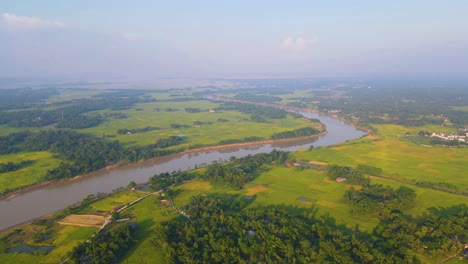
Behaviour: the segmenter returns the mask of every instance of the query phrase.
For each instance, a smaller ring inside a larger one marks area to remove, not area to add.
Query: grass
[[[11,133],[19,132],[24,131],[29,129],[26,128],[17,127],[13,127],[6,125],[0,125],[0,137],[2,136],[6,136]]]
[[[242,139],[246,137],[254,136],[268,138],[274,133],[287,131],[307,126],[315,126],[315,124],[305,119],[299,119],[288,116],[286,119],[272,120],[266,123],[258,123],[249,121],[250,116],[236,111],[221,111],[213,113],[208,113],[209,109],[217,108],[218,104],[206,101],[191,101],[187,102],[159,102],[140,104],[134,107],[144,109],[140,111],[133,110],[118,111],[129,116],[125,119],[111,119],[98,126],[80,130],[80,132],[91,134],[95,136],[112,135],[121,142],[128,145],[147,145],[155,143],[158,139],[183,134],[187,137],[187,142],[174,148],[183,148],[200,144],[215,144],[222,140],[231,139]],[[117,135],[117,129],[127,128],[131,129],[136,128],[142,128],[148,126],[153,126],[161,128],[161,130],[155,130],[142,133],[129,134]],[[184,108],[198,108],[203,110],[203,112],[195,113],[185,113]],[[208,124],[197,127],[192,123],[195,121],[210,122],[213,124]],[[170,126],[175,123],[188,126],[187,128],[175,129]],[[180,110],[176,112],[164,112],[165,108],[172,108]],[[218,122],[220,118],[230,120],[227,122]],[[97,112],[101,113],[112,112],[106,110]],[[158,112],[154,111],[155,107],[162,110]]]
[[[41,177],[45,174],[48,169],[54,168],[58,166],[60,161],[53,157],[52,153],[44,151],[40,152],[23,152],[5,155],[0,155],[0,163],[12,162],[17,163],[28,160],[32,160],[34,162],[32,164],[26,167],[19,170],[5,173],[0,173],[0,193],[8,189],[15,189],[24,186],[30,185],[41,181]]]
[[[468,112],[468,106],[453,106],[449,108],[452,108],[450,109],[457,111],[461,111]]]
[[[90,237],[98,228],[85,227],[65,226],[62,227],[55,224],[53,234],[52,232],[52,237],[43,242],[42,245],[54,245],[55,247],[48,255],[33,255],[26,253],[4,253],[0,253],[0,263],[60,263],[63,256],[77,245]],[[38,244],[26,239],[21,243],[12,244],[10,243],[6,243],[3,238],[1,248],[3,249],[8,248],[22,244],[39,245]],[[41,227],[31,224],[21,228],[26,229],[31,229],[29,233]],[[25,235],[22,236],[27,236],[28,230]]]
[[[268,167],[252,182],[248,184],[241,190],[236,190],[221,184],[214,184],[201,180],[195,180],[173,188],[176,195],[174,201],[175,207],[182,207],[190,202],[191,197],[201,194],[228,194],[246,196],[254,195],[254,200],[247,208],[272,205],[289,205],[313,209],[317,207],[319,215],[328,215],[336,219],[337,224],[343,224],[353,229],[357,224],[361,230],[370,232],[378,222],[377,217],[356,217],[351,214],[351,205],[342,200],[342,196],[349,185],[329,180],[323,171],[290,167]],[[184,221],[171,207],[169,203],[160,203],[156,196],[150,196],[121,213],[121,217],[129,217],[138,223],[135,246],[122,258],[121,263],[165,263],[163,250],[152,243],[152,235],[158,223],[178,218]],[[55,226],[53,236],[46,242],[56,245],[55,249],[46,256],[35,256],[27,254],[10,254],[0,253],[0,263],[55,263],[77,244],[89,238],[96,229],[70,226]],[[415,215],[423,213],[429,207],[446,207],[462,203],[460,196],[434,190],[409,186],[417,192],[416,206],[407,212]],[[80,213],[88,213],[94,211],[107,211],[118,205],[123,205],[141,196],[142,192],[134,191],[123,191],[97,201],[84,208]],[[390,186],[397,188],[402,184],[388,179],[372,178],[372,182]],[[38,226],[31,224],[21,228],[31,233]],[[3,244],[0,248],[6,248],[5,240],[1,239]],[[6,237],[4,232],[0,237]]]
[[[208,110],[218,107],[217,103],[202,100],[198,101],[178,102],[159,102],[138,104],[132,110],[117,111],[129,115],[124,119],[111,119],[95,127],[84,129],[77,129],[78,132],[100,137],[104,135],[113,135],[115,139],[126,145],[147,145],[155,143],[159,139],[182,134],[186,135],[186,142],[180,145],[172,147],[172,149],[184,149],[196,145],[216,145],[220,140],[235,139],[240,139],[253,136],[268,138],[274,133],[292,130],[302,127],[318,125],[304,119],[298,119],[289,116],[285,119],[273,120],[267,123],[258,123],[249,121],[249,116],[236,111],[223,111],[209,114]],[[27,159],[37,161],[32,165],[19,171],[0,174],[0,192],[10,189],[14,189],[40,182],[43,175],[50,169],[58,167],[60,161],[47,152],[35,152],[0,155],[0,162],[6,162],[10,161],[17,162]],[[53,101],[92,96],[97,93],[91,91],[83,94],[79,91],[72,91],[62,93],[59,97],[51,99]],[[162,129],[140,133],[119,135],[116,130],[124,128],[132,129],[146,127],[155,126]],[[13,132],[24,130],[24,128],[13,128],[6,126],[0,126],[0,136]],[[184,108],[197,108],[205,110],[199,113],[185,113]],[[159,99],[167,99],[172,98],[169,94],[152,94]],[[203,125],[199,127],[194,126],[193,121],[211,122],[212,124]],[[170,127],[175,123],[188,126],[187,128],[175,129]],[[180,109],[176,112],[165,112],[166,107]],[[103,110],[89,114],[115,112],[108,110]],[[219,118],[229,119],[229,122],[218,122]],[[161,112],[155,112],[154,108],[160,108]],[[135,108],[144,110],[136,112]]]
[[[413,183],[420,181],[441,182],[446,182],[454,185],[463,190],[468,190],[468,180],[461,176],[466,175],[466,158],[468,155],[468,148],[429,147],[412,143],[398,137],[398,135],[402,135],[408,131],[413,132],[421,128],[413,128],[409,129],[405,127],[392,125],[380,125],[375,126],[379,132],[378,136],[373,135],[358,140],[324,148],[318,148],[308,151],[302,151],[294,153],[293,156],[299,160],[311,160],[356,167],[359,163],[378,167],[383,169],[383,175]]]
[[[112,195],[108,198],[100,199],[81,209],[78,213],[81,214],[91,213],[98,212],[109,212],[116,207],[125,205],[143,196],[144,193],[136,191],[123,191]]]

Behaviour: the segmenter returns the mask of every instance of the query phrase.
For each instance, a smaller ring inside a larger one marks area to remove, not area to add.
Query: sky
[[[46,77],[87,80],[151,79],[164,78],[263,78],[393,76],[468,76],[468,1],[462,0],[441,1],[421,0],[366,1],[362,0],[252,1],[201,0],[197,1],[135,0],[131,1],[109,0],[0,0],[0,78],[29,78]]]

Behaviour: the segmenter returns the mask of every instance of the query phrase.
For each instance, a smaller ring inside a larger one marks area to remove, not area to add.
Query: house
[[[347,180],[345,177],[339,176],[337,178],[336,176],[336,181],[339,182],[343,182]]]

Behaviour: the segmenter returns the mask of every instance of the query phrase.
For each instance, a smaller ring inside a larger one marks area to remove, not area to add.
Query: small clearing
[[[66,217],[62,220],[58,222],[59,224],[64,225],[80,226],[95,227],[100,227],[104,224],[105,220],[105,217],[100,215],[81,215],[71,214]]]

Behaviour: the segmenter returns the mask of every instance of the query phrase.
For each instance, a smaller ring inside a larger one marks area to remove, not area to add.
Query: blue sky
[[[315,77],[330,76],[354,76],[417,75],[468,76],[468,1],[449,1],[336,1],[332,0],[324,1],[162,1],[54,0],[2,0],[0,7],[0,77],[45,77],[92,79],[213,78]]]

